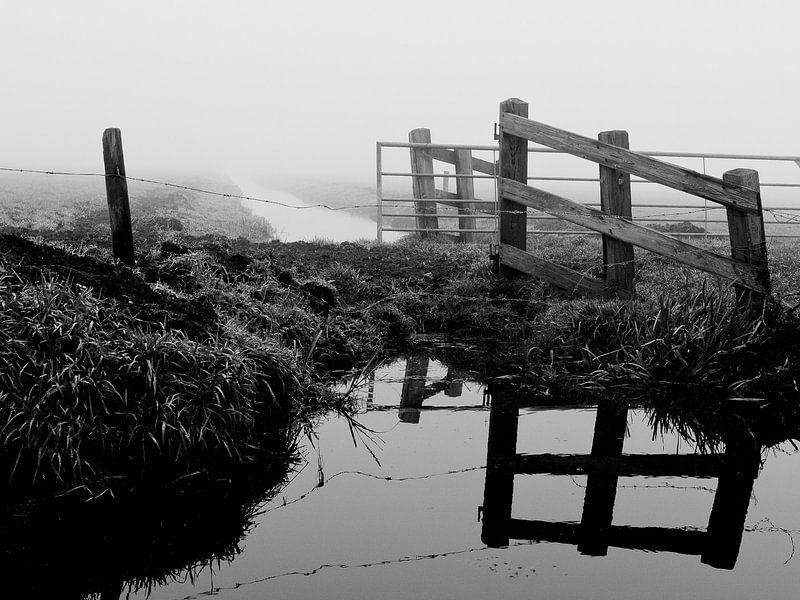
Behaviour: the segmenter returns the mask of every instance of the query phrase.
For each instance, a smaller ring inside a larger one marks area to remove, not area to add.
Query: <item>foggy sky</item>
[[[101,132],[110,125],[122,129],[129,175],[148,169],[256,172],[308,172],[373,182],[376,140],[403,141],[414,127],[431,127],[435,142],[489,144],[500,100],[515,96],[530,102],[532,118],[589,136],[606,129],[628,129],[633,149],[800,154],[799,10],[793,1],[544,1],[261,2],[147,1],[130,2],[2,0],[0,34],[0,166],[47,168],[101,168]]]

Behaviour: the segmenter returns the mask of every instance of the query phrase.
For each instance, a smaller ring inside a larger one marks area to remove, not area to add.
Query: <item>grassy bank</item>
[[[265,242],[236,235],[200,231],[198,208],[189,197],[187,209],[168,226],[154,225],[151,210],[144,219],[135,218],[138,263],[133,271],[110,263],[108,231],[88,212],[74,216],[70,226],[20,231],[0,238],[0,318],[3,322],[0,352],[0,421],[3,425],[3,464],[14,489],[80,490],[90,495],[140,486],[146,478],[165,482],[191,472],[219,470],[260,459],[264,432],[309,421],[312,414],[341,402],[328,391],[328,384],[378,358],[423,345],[432,334],[471,341],[470,351],[454,351],[453,360],[483,380],[503,374],[516,376],[531,393],[555,402],[612,396],[652,406],[686,398],[717,405],[731,396],[767,396],[786,407],[795,407],[800,399],[794,377],[800,364],[798,326],[794,318],[800,274],[800,253],[795,246],[772,244],[769,249],[776,301],[764,312],[747,316],[736,309],[732,289],[719,281],[651,254],[637,253],[637,298],[629,302],[567,298],[532,278],[501,279],[494,277],[486,248],[412,239],[392,245]],[[530,240],[530,250],[597,278],[601,271],[599,238],[575,236],[567,238],[542,237]]]

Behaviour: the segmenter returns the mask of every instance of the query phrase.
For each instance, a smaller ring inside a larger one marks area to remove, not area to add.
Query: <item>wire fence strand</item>
[[[160,186],[222,198],[252,201],[300,211],[320,209],[334,212],[365,209],[377,209],[376,203],[359,203],[335,206],[326,203],[296,204],[254,196],[220,191],[189,185],[137,176],[78,171],[0,167],[0,172],[76,177],[113,178],[123,177],[128,181]],[[436,216],[441,219],[456,219],[472,216],[494,219],[494,226],[486,229],[469,229],[474,232],[496,235],[499,229],[499,219],[502,214],[516,215],[525,214],[534,225],[530,233],[545,234],[564,233],[598,236],[598,232],[585,228],[562,215],[548,215],[540,211],[518,210],[499,210],[497,188],[493,186],[493,201],[474,199],[475,203],[494,204],[492,208],[473,207],[466,200],[463,206],[458,206],[458,212],[440,212],[425,216]],[[705,226],[701,232],[690,232],[655,230],[677,238],[688,233],[692,235],[724,237],[725,233],[713,233],[708,230],[707,204],[690,209],[641,214],[631,218],[605,214],[583,203],[591,210],[604,214],[604,218],[636,223],[646,226],[652,220],[675,222],[702,213]],[[763,208],[763,214],[772,216],[772,220],[764,223],[777,226],[793,226],[800,223],[800,214],[791,214],[788,207],[779,209]],[[575,228],[564,230],[536,229],[535,222],[560,221],[572,222]],[[456,208],[447,204],[447,199],[418,199],[408,198],[409,202],[433,203],[448,208]],[[396,218],[415,218],[421,215],[414,211],[407,214],[390,215]],[[459,233],[460,229],[439,229],[425,231],[444,233]],[[418,229],[400,229],[382,227],[384,231],[414,232]],[[646,209],[647,205],[637,205],[634,209]],[[796,237],[789,233],[777,237]]]

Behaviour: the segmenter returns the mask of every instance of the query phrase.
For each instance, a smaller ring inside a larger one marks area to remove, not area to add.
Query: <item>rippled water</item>
[[[735,456],[736,468],[720,477],[655,477],[616,475],[627,470],[677,470],[675,454],[692,455],[692,445],[674,434],[655,436],[644,412],[630,411],[623,425],[625,455],[659,455],[642,463],[619,462],[591,474],[511,474],[495,466],[486,471],[490,409],[484,386],[464,380],[466,375],[420,356],[383,367],[359,392],[363,410],[358,421],[373,431],[372,440],[354,433],[346,420],[334,417],[319,424],[317,439],[305,442],[305,461],[282,492],[264,505],[234,561],[204,568],[194,580],[154,588],[151,599],[201,597],[244,598],[533,598],[704,598],[795,597],[800,565],[794,546],[800,527],[800,487],[794,474],[800,463],[790,443],[768,452],[753,484],[748,474],[748,451]],[[493,464],[517,431],[516,452],[532,455],[589,455],[593,447],[613,456],[619,418],[600,416],[611,426],[595,428],[597,409],[581,407],[524,407],[498,416],[503,397],[493,394]],[[573,467],[547,456],[528,462],[528,468],[568,471]],[[692,463],[696,469],[715,471],[713,457]]]

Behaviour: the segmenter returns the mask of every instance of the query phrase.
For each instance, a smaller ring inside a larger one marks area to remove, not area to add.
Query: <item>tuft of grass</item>
[[[745,387],[753,373],[751,366],[758,362],[758,351],[768,340],[768,329],[761,316],[753,316],[737,307],[734,299],[702,290],[679,297],[660,297],[652,304],[642,302],[593,304],[586,304],[572,319],[573,342],[592,371],[581,379],[585,387],[643,402],[664,402],[680,394],[719,400],[736,394]]]
[[[82,488],[92,494],[100,493],[122,477],[130,486],[146,467],[150,476],[163,472],[165,477],[175,477],[192,469],[245,462],[257,454],[259,432],[271,418],[278,424],[288,397],[300,387],[293,353],[267,341],[244,340],[224,330],[210,334],[203,342],[189,339],[183,332],[142,326],[120,303],[98,296],[90,289],[44,276],[38,283],[22,283],[9,268],[0,277],[0,436],[3,460],[12,486],[54,488]]]
[[[320,271],[319,277],[334,286],[340,299],[347,304],[353,304],[363,299],[369,288],[369,284],[358,269],[351,265],[346,265],[337,261]]]

